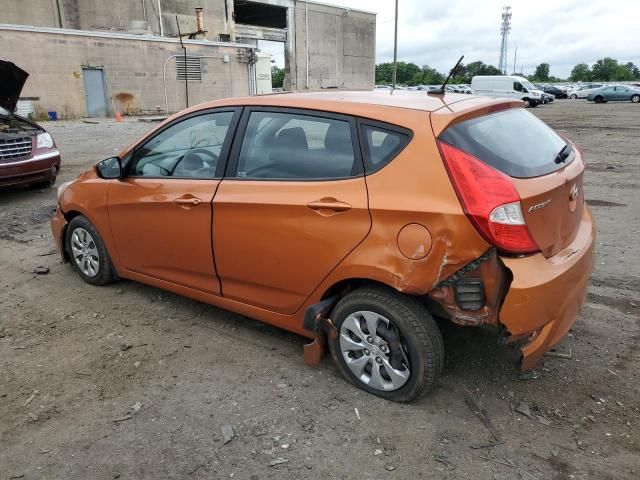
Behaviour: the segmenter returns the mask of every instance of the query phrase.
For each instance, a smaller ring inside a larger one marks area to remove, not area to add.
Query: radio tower
[[[510,6],[504,6],[502,13],[501,36],[501,43],[499,65],[499,69],[503,74],[507,75],[507,53],[508,35],[511,29],[511,21],[512,15]]]

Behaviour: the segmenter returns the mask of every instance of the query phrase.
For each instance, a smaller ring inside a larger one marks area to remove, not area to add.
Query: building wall
[[[0,33],[0,58],[14,62],[30,74],[21,97],[39,97],[36,108],[42,112],[56,110],[60,117],[67,118],[86,116],[86,104],[82,74],[82,66],[103,67],[108,99],[127,98],[127,108],[132,113],[141,110],[165,110],[165,99],[163,77],[163,67],[166,61],[166,86],[169,112],[175,112],[185,107],[184,81],[177,81],[175,62],[170,55],[182,55],[182,50],[176,40],[146,41],[141,39],[98,37],[73,34],[13,30],[1,28]],[[248,95],[248,66],[238,60],[239,47],[222,45],[205,45],[190,41],[187,45],[189,55],[213,57],[202,59],[203,71],[202,82],[189,82],[190,105],[220,98]],[[229,63],[223,63],[224,54],[229,54]]]
[[[56,0],[30,0],[26,2],[23,0],[0,0],[0,23],[46,27],[60,27],[57,17]]]
[[[332,88],[367,89],[373,88],[375,73],[375,36],[376,18],[375,14],[350,10],[309,2],[297,1],[295,5],[295,35],[296,41],[294,74],[291,79],[297,90]]]
[[[287,9],[288,29],[272,29],[235,24],[233,17],[234,0],[161,0],[164,37],[158,37],[160,32],[156,0],[4,0],[0,0],[0,24],[27,25],[41,27],[59,27],[64,29],[45,32],[23,31],[12,27],[0,26],[0,58],[12,59],[32,74],[22,96],[41,97],[41,110],[57,110],[64,116],[82,116],[86,112],[81,65],[104,66],[108,95],[127,94],[132,96],[132,109],[152,110],[159,106],[165,108],[164,88],[162,82],[162,66],[170,55],[183,53],[175,38],[177,34],[176,15],[183,34],[196,31],[195,6],[203,6],[206,36],[198,35],[198,40],[217,41],[222,33],[228,35],[231,41],[243,37],[248,43],[260,38],[277,38],[283,40],[285,47],[286,89],[294,91],[316,90],[329,88],[368,89],[373,88],[375,73],[375,14],[300,0],[256,0]],[[202,83],[191,85],[193,103],[220,97],[248,94],[248,68],[237,59],[238,46],[228,45],[205,45],[201,42],[195,42],[187,48],[190,55],[210,55],[219,57],[228,52],[232,62],[223,64],[219,58],[203,60],[205,72]],[[184,89],[175,81],[175,63],[172,59],[167,65],[167,95],[170,112],[184,107]],[[62,33],[102,32],[103,37],[80,36]],[[152,34],[146,40],[126,32]]]

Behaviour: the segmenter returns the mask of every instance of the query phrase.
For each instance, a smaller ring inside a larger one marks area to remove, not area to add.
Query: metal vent
[[[0,139],[0,163],[5,163],[30,157],[32,152],[32,139],[29,137],[18,137],[20,138],[4,139]]]
[[[185,69],[186,71],[186,79],[189,81],[202,81],[202,70],[201,57],[191,56],[186,56],[186,63],[184,56],[178,56],[176,60],[177,80],[185,81]],[[186,64],[186,70],[185,67],[185,62]]]
[[[462,278],[455,283],[455,299],[458,306],[463,310],[474,311],[480,310],[484,305],[485,301],[485,297],[483,284],[481,278]]]

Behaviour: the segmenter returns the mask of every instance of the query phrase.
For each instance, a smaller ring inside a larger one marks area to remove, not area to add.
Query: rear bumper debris
[[[510,336],[508,342],[517,342],[521,350],[521,370],[533,368],[547,351],[559,343],[575,323],[580,309],[585,301],[589,279],[593,269],[594,261],[595,230],[589,210],[585,208],[582,221],[577,235],[572,243],[553,257],[547,258],[540,254],[519,258],[501,258],[504,265],[512,274],[513,278],[500,312],[499,320]]]

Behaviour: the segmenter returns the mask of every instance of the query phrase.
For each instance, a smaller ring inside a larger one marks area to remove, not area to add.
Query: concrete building
[[[264,91],[265,72],[255,71],[269,64],[259,60],[259,41],[281,42],[284,47],[285,69],[285,90],[300,91],[331,88],[352,89],[369,89],[373,87],[375,68],[375,14],[304,0],[50,0],[2,0],[0,11],[0,58],[14,62],[31,75],[21,96],[33,102],[39,114],[55,110],[60,118],[112,115],[115,107],[123,113],[172,112],[203,101],[232,96],[249,95]]]

